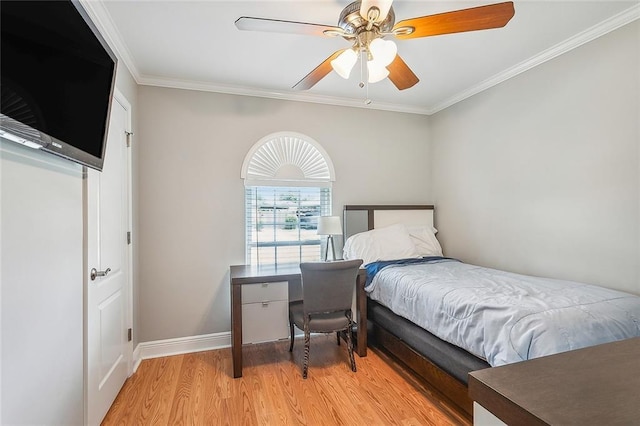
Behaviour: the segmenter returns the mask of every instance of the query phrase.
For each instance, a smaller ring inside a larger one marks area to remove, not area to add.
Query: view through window
[[[245,188],[246,220],[247,261],[252,264],[263,265],[269,264],[274,265],[289,263],[299,263],[303,261],[318,261],[321,257],[321,238],[317,233],[318,217],[331,214],[331,189],[323,187],[296,187],[252,186]]]

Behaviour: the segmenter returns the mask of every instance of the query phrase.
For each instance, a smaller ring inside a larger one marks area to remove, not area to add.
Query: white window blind
[[[318,216],[331,215],[331,189],[324,187],[306,187],[250,186],[245,188],[246,224],[246,258],[248,263],[259,265],[275,265],[308,261],[319,261],[321,257],[321,239],[317,232]]]

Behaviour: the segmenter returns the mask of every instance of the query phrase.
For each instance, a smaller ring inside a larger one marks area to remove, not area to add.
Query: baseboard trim
[[[134,366],[133,371],[136,371],[142,360],[155,358],[217,349],[226,348],[231,346],[231,332],[222,332],[212,334],[192,336],[139,343],[134,351],[133,356]]]
[[[138,344],[134,350],[132,356],[132,364],[133,362],[131,374],[135,373],[137,370],[142,360],[141,356],[140,355],[140,344]]]

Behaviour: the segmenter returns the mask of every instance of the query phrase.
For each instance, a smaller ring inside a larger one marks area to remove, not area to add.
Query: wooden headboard
[[[369,230],[399,223],[407,225],[434,225],[434,205],[345,205],[343,212],[344,236],[345,240],[352,235]]]

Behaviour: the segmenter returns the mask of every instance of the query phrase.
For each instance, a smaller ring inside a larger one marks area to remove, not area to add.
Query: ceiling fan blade
[[[342,49],[335,52],[297,83],[291,88],[298,90],[308,90],[316,84],[323,78],[333,70],[331,65],[331,61],[339,56],[343,52],[347,49]]]
[[[342,35],[345,31],[339,27],[318,24],[290,21],[242,16],[235,21],[236,27],[240,30],[285,33],[317,36],[336,35]],[[326,35],[325,31],[332,32]]]
[[[504,27],[515,14],[513,2],[505,2],[496,4],[449,12],[404,20],[397,23],[394,27],[394,31],[403,27],[413,27],[414,31],[408,34],[404,34],[401,32],[395,36],[399,39],[408,39],[454,33],[487,29]]]
[[[399,90],[403,90],[411,87],[420,81],[418,78],[399,55],[397,55],[391,64],[387,66],[389,73],[388,77]]]

